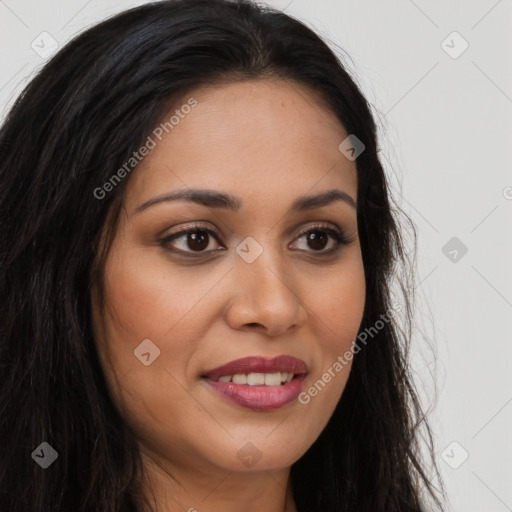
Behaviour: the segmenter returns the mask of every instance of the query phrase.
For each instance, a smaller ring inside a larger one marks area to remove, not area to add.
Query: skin
[[[119,226],[104,267],[105,307],[100,309],[96,287],[92,293],[93,321],[99,354],[115,404],[136,433],[145,465],[144,490],[154,497],[159,511],[258,512],[295,512],[289,484],[289,467],[305,453],[326,425],[344,389],[350,369],[350,362],[305,405],[296,400],[278,410],[261,412],[241,407],[216,394],[203,383],[201,374],[240,357],[290,355],[304,360],[310,369],[302,390],[314,384],[352,345],[361,322],[365,299],[365,281],[354,206],[340,200],[299,214],[288,212],[295,198],[337,188],[356,200],[357,190],[356,166],[337,149],[348,133],[314,91],[294,83],[269,78],[203,87],[190,91],[175,108],[193,97],[199,102],[144,159],[129,177]],[[205,206],[183,200],[157,203],[137,213],[137,206],[164,193],[193,188],[215,190],[237,196],[243,205],[236,211]],[[211,234],[197,251],[187,235],[162,245],[160,240],[198,220],[203,228],[218,230],[219,242]],[[309,242],[302,230],[318,228],[318,223],[342,230],[350,242],[334,254],[321,256],[338,245],[327,232],[323,245]],[[264,249],[261,255],[249,264],[235,250],[250,235]],[[160,355],[147,367],[134,354],[134,350],[147,338],[160,349]],[[250,441],[261,458],[249,467],[236,454]],[[180,249],[199,257],[179,256]]]

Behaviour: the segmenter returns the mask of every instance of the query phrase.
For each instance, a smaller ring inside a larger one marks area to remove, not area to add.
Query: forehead
[[[357,181],[355,163],[344,157],[337,147],[347,136],[345,129],[334,113],[330,110],[316,91],[294,82],[275,79],[262,79],[255,81],[242,81],[205,86],[192,90],[174,102],[172,109],[164,114],[160,125],[151,136],[156,144],[139,164],[131,177],[126,191],[128,204],[175,188],[205,187],[230,191],[239,197],[264,192],[269,196],[278,192],[300,195],[317,185],[323,189],[338,186],[355,195]]]

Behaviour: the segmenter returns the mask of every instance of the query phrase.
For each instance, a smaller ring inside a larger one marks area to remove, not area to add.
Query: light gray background
[[[447,1],[411,0],[274,0],[266,2],[298,17],[348,52],[353,61],[345,61],[374,108],[381,136],[382,155],[400,205],[415,219],[419,235],[417,290],[420,294],[418,317],[423,332],[437,345],[437,368],[419,332],[414,351],[415,366],[426,400],[435,400],[433,382],[437,382],[437,405],[432,415],[438,461],[447,485],[453,512],[512,512],[512,377],[511,372],[512,340],[512,257],[512,29],[512,4],[511,0]],[[0,0],[0,113],[2,117],[24,85],[45,62],[31,47],[31,43],[42,45],[40,33],[47,32],[62,46],[75,34],[114,13],[144,3],[115,0]],[[454,235],[469,249],[465,256],[460,252],[445,255],[441,250]],[[458,57],[464,41],[448,35],[456,31],[469,43],[468,49]]]

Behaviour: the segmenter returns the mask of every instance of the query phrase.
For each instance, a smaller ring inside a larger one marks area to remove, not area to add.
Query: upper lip
[[[282,355],[272,358],[267,358],[260,356],[247,357],[231,361],[223,365],[210,370],[204,373],[202,377],[207,377],[214,380],[220,377],[229,375],[255,373],[267,373],[282,372],[298,374],[302,374],[307,373],[308,369],[306,364],[303,360],[290,356]]]

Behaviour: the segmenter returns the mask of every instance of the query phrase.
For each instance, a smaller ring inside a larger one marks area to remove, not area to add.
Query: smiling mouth
[[[251,373],[247,374],[239,373],[232,375],[224,375],[215,380],[222,382],[232,382],[236,384],[252,386],[269,386],[271,387],[284,385],[292,380],[295,375],[294,373],[282,372],[275,372],[271,373]]]
[[[258,411],[272,411],[283,407],[296,400],[301,391],[303,382],[307,376],[307,366],[304,361],[290,356],[281,356],[271,359],[257,356],[240,359],[221,366],[202,375],[202,379],[209,388],[225,399],[239,406]]]
[[[307,373],[308,367],[304,361],[292,356],[283,355],[272,358],[268,358],[261,356],[251,356],[231,361],[223,365],[207,371],[201,376],[217,381],[222,378],[224,382],[232,381],[239,384],[258,385],[264,385],[268,379],[269,385],[278,385],[282,382],[287,382],[290,374],[293,376]]]

